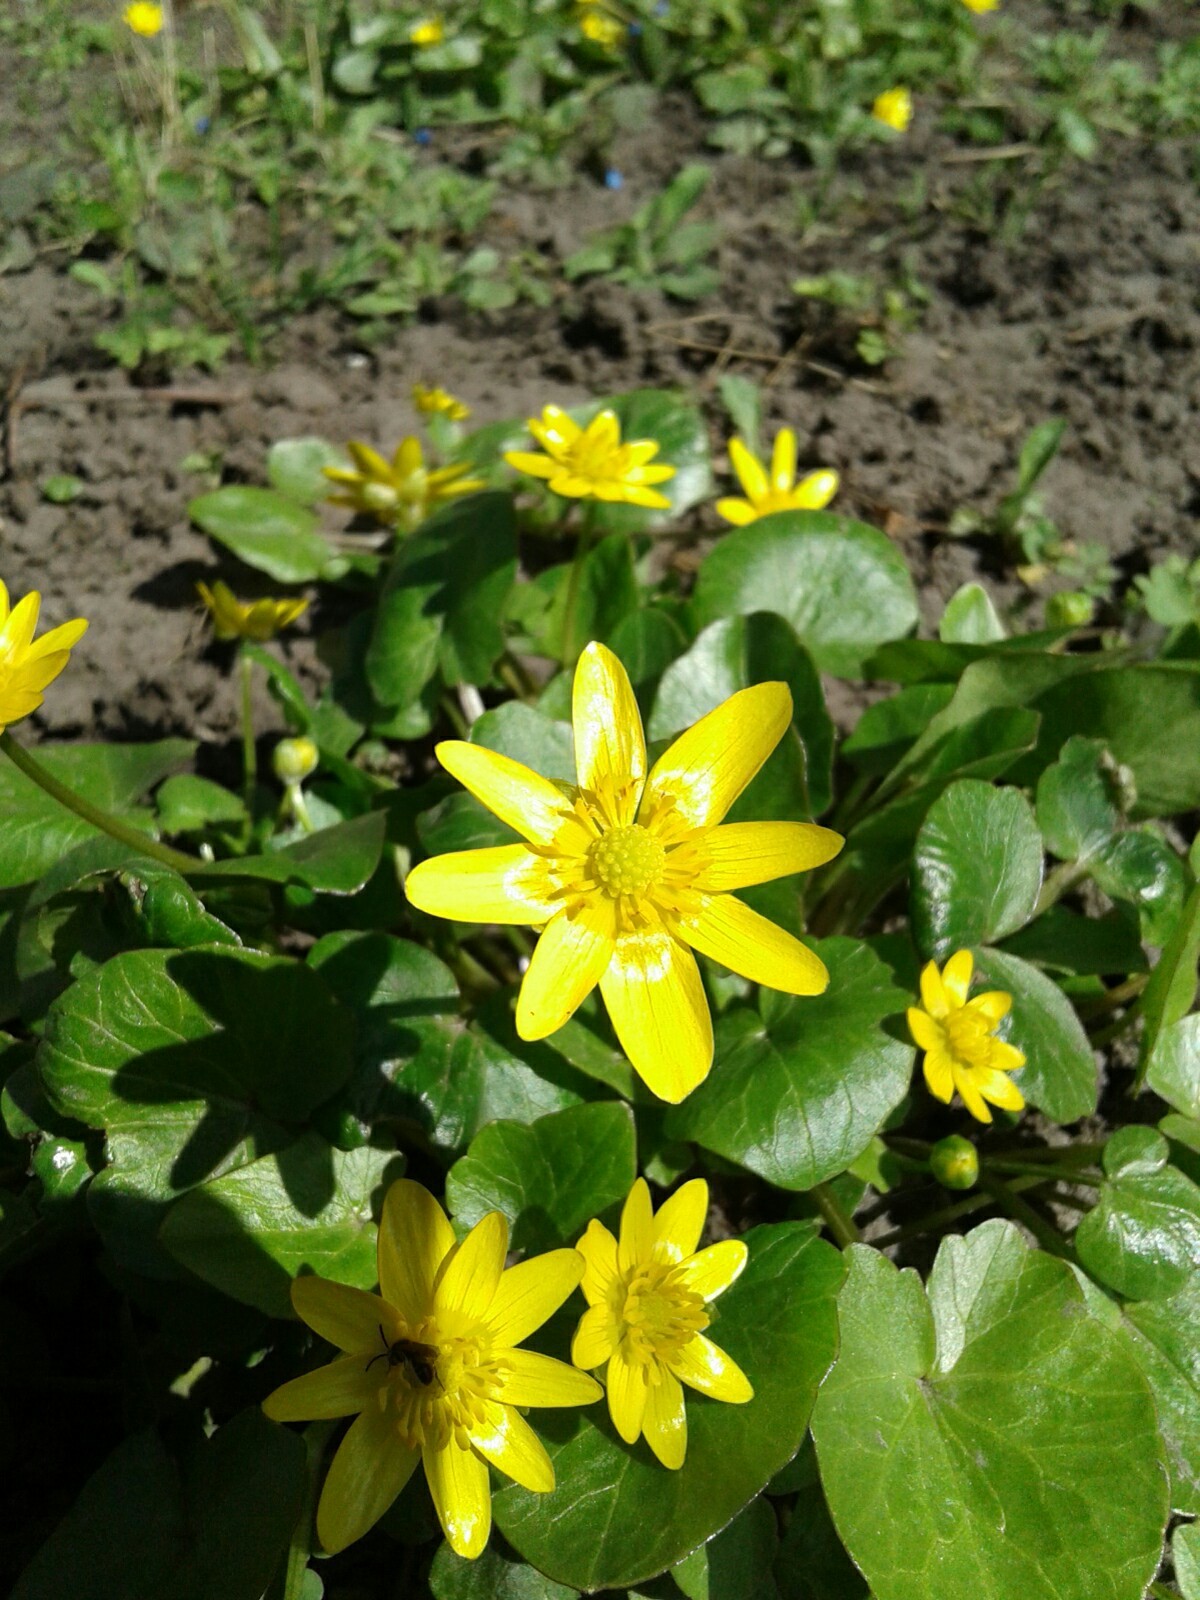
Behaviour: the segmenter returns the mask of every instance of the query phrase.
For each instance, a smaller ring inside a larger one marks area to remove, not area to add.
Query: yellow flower
[[[601,410],[584,429],[556,405],[546,405],[540,419],[529,419],[527,426],[546,453],[511,451],[505,453],[505,461],[517,470],[548,481],[550,490],[564,497],[628,503],[655,509],[670,509],[670,500],[649,486],[673,478],[676,468],[667,464],[650,464],[660,448],[656,440],[634,440],[621,444],[619,417],[610,409]]]
[[[792,699],[784,683],[763,683],[736,693],[677,739],[648,773],[641,717],[624,667],[605,646],[593,642],[581,654],[574,680],[573,713],[577,786],[557,785],[508,757],[467,742],[447,741],[436,747],[442,766],[528,842],[438,856],[413,868],[405,885],[409,900],[423,912],[472,922],[537,925],[543,929],[522,983],[517,1005],[517,1031],[524,1040],[539,1040],[561,1028],[597,983],[625,1054],[652,1090],[664,1100],[679,1102],[707,1075],[714,1055],[712,1026],[694,950],[751,980],[798,996],[822,993],[829,979],[824,964],[804,945],[728,892],[816,867],[835,857],[844,840],[823,826],[790,822],[721,822],[791,724]]]
[[[43,691],[65,668],[72,648],[87,629],[88,623],[83,619],[75,619],[52,629],[34,642],[41,601],[40,592],[30,592],[11,608],[7,587],[0,580],[0,732],[38,709],[43,703]]]
[[[963,4],[971,11],[976,14],[982,14],[998,8],[999,0],[962,0]]]
[[[717,513],[728,522],[740,526],[772,513],[789,510],[819,510],[824,508],[836,494],[839,484],[838,474],[830,470],[814,471],[796,483],[796,438],[792,429],[782,428],[774,441],[770,475],[739,437],[734,436],[729,445],[730,460],[747,498],[722,498],[716,505]]]
[[[484,480],[471,477],[469,465],[455,464],[433,470],[426,468],[420,440],[409,436],[400,442],[390,463],[368,444],[350,440],[347,447],[357,469],[324,467],[324,475],[345,491],[328,497],[332,503],[347,506],[387,524],[399,523],[409,530],[418,526],[438,503],[485,488]]]
[[[591,1369],[607,1363],[607,1398],[612,1420],[623,1440],[632,1445],[643,1432],[654,1455],[669,1469],[682,1467],[688,1443],[683,1383],[719,1401],[741,1404],[753,1399],[753,1389],[738,1365],[703,1333],[711,1320],[705,1305],[726,1290],[742,1272],[749,1254],[743,1241],[727,1239],[697,1251],[708,1208],[708,1185],[699,1178],[682,1185],[654,1215],[647,1184],[638,1178],[623,1207],[619,1243],[599,1221],[593,1219],[577,1247],[586,1264],[581,1286],[589,1306],[574,1335],[571,1358],[577,1366]]]
[[[307,609],[308,599],[279,599],[265,598],[249,603],[239,601],[222,581],[217,580],[211,588],[203,582],[198,582],[196,588],[212,619],[215,635],[218,640],[247,639],[257,642],[265,642],[296,620]]]
[[[163,7],[151,0],[135,0],[123,10],[123,20],[132,31],[142,37],[150,38],[156,36],[162,29],[164,21]]]
[[[470,416],[470,407],[445,390],[439,387],[428,388],[418,384],[413,386],[412,397],[417,410],[424,415],[444,415],[451,421],[462,421]]]
[[[600,10],[589,7],[580,11],[579,25],[584,37],[606,49],[612,49],[619,45],[626,35],[626,27],[622,22]]]
[[[419,47],[423,48],[441,43],[445,37],[443,23],[437,19],[423,21],[410,29],[408,37],[410,42]]]
[[[970,1114],[984,1123],[993,1120],[986,1101],[1010,1111],[1020,1111],[1025,1103],[1022,1093],[1006,1074],[1023,1068],[1026,1058],[1018,1048],[994,1036],[996,1028],[1011,1009],[1012,995],[1002,991],[989,991],[967,1000],[973,969],[973,958],[970,950],[960,950],[950,957],[941,973],[933,960],[922,970],[920,984],[923,1008],[911,1007],[906,1015],[913,1040],[924,1053],[923,1074],[933,1096],[948,1104],[956,1088]]]
[[[913,114],[913,106],[911,96],[908,90],[902,87],[895,87],[879,95],[873,104],[872,115],[878,120],[900,133],[905,132],[909,125]]]
[[[440,1205],[422,1185],[402,1178],[388,1189],[378,1235],[378,1295],[312,1276],[294,1279],[290,1293],[295,1311],[314,1331],[343,1352],[339,1358],[278,1388],[262,1404],[267,1416],[282,1422],[356,1417],[331,1463],[317,1511],[317,1531],[324,1549],[336,1553],[364,1535],[393,1502],[421,1460],[445,1538],[459,1555],[477,1558],[487,1543],[491,1519],[488,1462],[527,1489],[546,1493],[554,1488],[554,1470],[542,1443],[516,1408],[589,1404],[602,1393],[596,1382],[554,1358],[515,1348],[554,1313],[580,1281],[584,1262],[574,1249],[558,1249],[505,1269],[509,1225],[499,1212],[488,1213],[459,1244]]]

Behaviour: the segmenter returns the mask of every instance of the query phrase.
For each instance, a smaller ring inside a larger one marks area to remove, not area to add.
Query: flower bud
[[[282,739],[275,747],[273,754],[273,769],[278,780],[288,787],[302,783],[313,774],[319,763],[319,752],[313,740],[307,737]]]
[[[1046,622],[1049,627],[1080,627],[1090,625],[1095,615],[1095,602],[1083,591],[1064,591],[1051,596],[1046,603]]]
[[[951,1135],[937,1142],[930,1151],[929,1162],[932,1173],[944,1187],[955,1190],[966,1190],[972,1188],[978,1180],[979,1170],[979,1160],[975,1146],[967,1139],[958,1135]]]

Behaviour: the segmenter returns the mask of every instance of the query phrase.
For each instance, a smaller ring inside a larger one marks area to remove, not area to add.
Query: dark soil
[[[234,699],[197,608],[194,580],[220,571],[246,596],[264,590],[256,575],[221,559],[187,520],[186,500],[208,485],[180,465],[190,454],[210,454],[227,481],[262,481],[264,450],[273,440],[304,433],[368,439],[388,448],[416,422],[408,398],[413,382],[438,382],[468,400],[479,423],[646,384],[690,387],[708,404],[717,442],[725,436],[714,383],[721,372],[746,372],[766,386],[770,428],[794,426],[807,464],[836,466],[844,480],[837,507],[881,526],[902,545],[921,588],[927,625],[960,582],[980,573],[1003,601],[1021,594],[993,545],[944,537],[950,514],[964,504],[990,509],[1008,488],[1024,433],[1053,414],[1070,420],[1061,455],[1044,479],[1045,508],[1068,536],[1105,545],[1127,579],[1171,548],[1192,551],[1200,493],[1200,202],[1184,147],[1119,141],[1045,188],[1018,242],[1005,245],[956,219],[955,196],[980,173],[947,138],[926,129],[862,155],[840,177],[845,196],[801,245],[796,201],[817,191],[816,176],[798,165],[758,163],[705,151],[701,126],[676,106],[656,134],[615,153],[629,180],[617,194],[586,178],[566,192],[510,195],[491,222],[496,241],[562,259],[598,226],[622,219],[688,159],[707,159],[715,170],[706,205],[724,226],[722,294],[695,308],[599,282],[562,288],[552,306],[489,317],[439,302],[368,351],[350,320],[328,312],[298,318],[274,344],[269,369],[230,363],[217,377],[183,374],[148,390],[108,366],[90,342],[103,317],[94,296],[48,262],[0,279],[0,397],[10,397],[0,485],[0,570],[13,593],[40,588],[48,624],[85,613],[92,626],[38,718],[39,731],[61,737],[229,736]],[[892,281],[905,266],[932,297],[920,324],[883,369],[865,368],[855,354],[856,327],[790,290],[795,277],[836,269]],[[85,490],[67,507],[45,502],[38,485],[59,473],[77,474]],[[921,170],[928,198],[913,220],[895,200]],[[302,627],[282,648],[304,670],[313,655]],[[1018,200],[1025,177],[1019,160],[1004,170]]]

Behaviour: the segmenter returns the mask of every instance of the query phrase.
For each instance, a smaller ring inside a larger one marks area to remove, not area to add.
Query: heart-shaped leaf
[[[1020,791],[966,778],[951,785],[930,807],[917,837],[913,861],[912,923],[915,940],[923,952],[942,961],[959,948],[993,942],[1020,929],[1032,916],[1042,882],[1043,843],[1031,808]]]

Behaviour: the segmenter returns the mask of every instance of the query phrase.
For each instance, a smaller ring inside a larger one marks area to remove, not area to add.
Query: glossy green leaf
[[[1129,829],[1113,838],[1090,863],[1091,874],[1097,886],[1112,899],[1132,905],[1138,911],[1142,934],[1147,943],[1161,948],[1167,943],[1181,915],[1193,880],[1182,858],[1159,833],[1148,827]]]
[[[971,1594],[994,1600],[1139,1600],[1157,1565],[1168,1502],[1153,1399],[1124,1340],[1088,1314],[1084,1293],[1065,1264],[1028,1248],[1013,1225],[991,1221],[966,1237],[943,1240],[926,1292],[913,1271],[900,1272],[875,1250],[852,1246],[849,1278],[839,1300],[841,1354],[820,1395],[812,1421],[822,1479],[837,1529],[879,1600]]]
[[[693,603],[701,627],[721,617],[770,610],[784,616],[821,670],[846,676],[860,675],[865,661],[879,644],[905,635],[917,622],[916,598],[906,564],[894,545],[876,528],[827,512],[780,512],[723,537],[701,565]]]
[[[281,583],[307,583],[319,578],[336,555],[335,549],[320,532],[317,514],[308,507],[274,490],[245,485],[229,485],[190,500],[187,513],[204,532],[248,565]]]
[[[997,614],[991,598],[986,589],[978,583],[972,582],[961,586],[947,603],[938,627],[940,640],[952,643],[987,644],[1006,638],[1005,630]]]
[[[590,1219],[623,1201],[638,1174],[633,1116],[628,1106],[612,1102],[573,1106],[525,1125],[502,1121],[489,1124],[475,1136],[466,1155],[447,1174],[446,1197],[451,1214],[464,1226],[473,1226],[487,1211],[498,1210],[510,1220],[512,1248],[532,1252],[574,1243]]]
[[[278,440],[269,447],[266,459],[267,476],[273,488],[285,496],[303,504],[314,504],[323,500],[333,491],[333,484],[323,474],[324,467],[346,467],[351,465],[344,451],[319,436],[303,436]]]
[[[1124,1126],[1108,1140],[1103,1157],[1106,1179],[1095,1208],[1082,1218],[1075,1233],[1075,1244],[1081,1263],[1096,1278],[1128,1299],[1156,1301],[1179,1291],[1200,1263],[1200,1188],[1169,1162],[1169,1144],[1155,1129]]]
[[[1045,769],[1038,781],[1036,799],[1037,821],[1048,851],[1065,861],[1088,861],[1109,843],[1122,821],[1117,768],[1102,741],[1073,737],[1065,743],[1057,761]]]
[[[649,511],[638,507],[597,503],[593,512],[596,526],[607,531],[629,533],[671,524],[686,511],[710,498],[713,489],[707,425],[701,411],[690,399],[673,390],[641,389],[610,397],[578,414],[581,418],[609,405],[618,413],[623,440],[655,439],[660,447],[654,460],[675,466],[675,476],[658,487],[671,501],[670,511]]]
[[[909,1088],[914,1052],[903,1031],[902,1014],[911,997],[893,984],[888,969],[869,949],[854,940],[835,938],[813,945],[830,970],[830,985],[823,995],[810,999],[763,991],[757,1011],[738,1007],[721,1018],[717,1026],[716,1059],[710,1077],[667,1115],[667,1132],[671,1138],[690,1139],[785,1189],[806,1190],[844,1170],[866,1147]]]
[[[1193,1013],[1178,1020],[1160,1031],[1148,1063],[1146,1077],[1147,1086],[1185,1116],[1200,1120],[1200,1013]]]
[[[1200,1524],[1190,1523],[1178,1526],[1172,1536],[1171,1547],[1176,1579],[1183,1600],[1200,1600]]]
[[[476,1560],[459,1557],[444,1541],[435,1554],[429,1576],[429,1586],[434,1600],[574,1600],[577,1591],[553,1580],[490,1544]]]
[[[666,1473],[642,1441],[632,1448],[620,1442],[601,1403],[552,1419],[542,1412],[537,1420],[555,1466],[556,1490],[549,1498],[508,1486],[494,1498],[495,1519],[502,1532],[527,1560],[555,1579],[586,1591],[633,1585],[665,1570],[727,1525],[793,1454],[804,1436],[816,1389],[835,1354],[835,1300],[843,1271],[840,1256],[805,1224],[787,1223],[753,1229],[746,1237],[751,1257],[743,1275],[718,1301],[711,1336],[740,1364],[755,1387],[755,1398],[745,1406],[727,1405],[688,1392],[688,1453],[681,1470]]]
[[[791,1508],[777,1558],[775,1572],[780,1600],[868,1600],[868,1587],[862,1575],[849,1557],[834,1526],[819,1481],[800,1486],[797,1499]]]
[[[726,1528],[671,1569],[674,1582],[689,1600],[774,1600],[778,1593],[772,1571],[778,1545],[776,1519],[770,1504],[760,1497],[750,1502]]]
[[[1144,1024],[1140,1045],[1139,1074],[1144,1075],[1156,1051],[1160,1034],[1190,1012],[1196,996],[1197,982],[1197,963],[1200,958],[1200,884],[1192,890],[1139,1002]]]
[[[552,719],[540,711],[518,700],[510,700],[492,710],[485,711],[470,728],[470,740],[522,763],[544,777],[573,784],[576,780],[573,733],[570,722]]]
[[[1200,1515],[1200,1273],[1192,1273],[1179,1291],[1163,1299],[1123,1305],[1119,1313],[1133,1342],[1134,1352],[1155,1396],[1171,1479],[1171,1502],[1174,1512]]]
[[[1003,949],[1051,971],[1079,975],[1126,975],[1147,970],[1148,964],[1141,942],[1136,917],[1126,909],[1116,909],[1099,917],[1086,916],[1055,903],[1003,943]]]
[[[245,815],[245,807],[242,799],[221,785],[193,774],[177,774],[167,778],[154,797],[161,830],[168,835],[200,831],[212,824],[241,822]]]
[[[1070,1123],[1095,1111],[1098,1092],[1098,1074],[1094,1053],[1073,1006],[1054,982],[1016,954],[989,948],[976,950],[976,991],[994,987],[1012,995],[1013,1003],[1003,1034],[1026,1054],[1026,1064],[1016,1080],[1027,1100],[1058,1123]]]
[[[945,708],[953,694],[953,686],[942,683],[921,683],[901,688],[897,693],[866,707],[841,747],[841,752],[860,770],[877,776],[888,773],[900,755],[912,745],[928,724],[932,716]]]
[[[386,1183],[403,1171],[403,1159],[388,1151],[364,1147],[347,1153],[332,1148],[313,1132],[283,1149],[196,1187],[173,1203],[158,1237],[176,1260],[219,1291],[275,1317],[291,1316],[290,1284],[302,1272],[372,1290],[376,1283],[376,1221]]]
[[[322,892],[346,895],[358,892],[372,875],[381,858],[386,828],[386,815],[380,810],[320,829],[296,841],[264,855],[226,858],[210,862],[200,860],[189,870],[188,877],[197,881],[245,878],[280,883],[297,881]]]
[[[940,962],[958,949],[997,940],[1018,930],[1031,918],[1042,885],[1042,839],[1029,804],[1019,791],[965,778],[953,784],[933,803],[917,836],[913,861],[912,924],[917,947]]]

